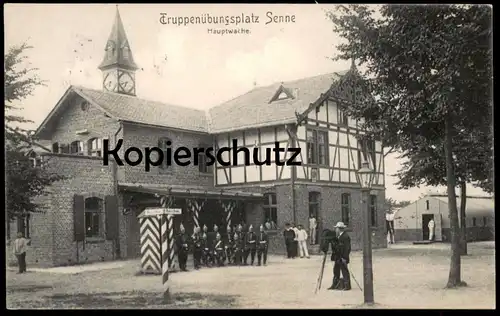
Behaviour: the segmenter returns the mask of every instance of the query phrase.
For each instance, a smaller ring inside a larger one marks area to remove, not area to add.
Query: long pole
[[[368,198],[370,190],[368,189],[362,189],[363,211],[363,254],[363,275],[364,303],[369,305],[374,304],[373,276],[372,265],[372,257],[371,236],[371,232],[370,213],[369,209]]]

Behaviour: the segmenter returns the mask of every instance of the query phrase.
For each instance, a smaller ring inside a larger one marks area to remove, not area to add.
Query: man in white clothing
[[[431,219],[428,224],[429,232],[429,241],[433,241],[434,235],[434,233],[435,223],[433,219]]]
[[[299,231],[295,224],[293,222],[292,226],[292,230],[293,230],[295,234],[294,243],[293,249],[294,247],[294,254],[293,258],[296,258],[298,254],[299,250],[298,241],[298,233]]]
[[[306,231],[301,224],[298,227],[297,239],[299,248],[300,257],[303,258],[304,256],[310,259],[307,247],[307,242],[308,236]]]
[[[395,243],[394,232],[394,219],[395,215],[394,211],[390,210],[387,210],[386,215],[386,232],[389,240],[387,241],[391,244],[393,244]]]
[[[311,241],[310,240],[311,245],[317,244],[316,243],[316,236],[317,222],[315,217],[314,214],[311,214],[309,220],[309,234]]]

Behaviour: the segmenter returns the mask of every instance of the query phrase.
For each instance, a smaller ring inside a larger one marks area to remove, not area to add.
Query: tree
[[[46,148],[32,140],[31,131],[20,127],[19,124],[33,122],[11,112],[22,109],[22,101],[31,96],[36,88],[45,83],[37,77],[36,69],[27,67],[26,63],[27,59],[25,52],[32,47],[23,44],[9,49],[4,57],[5,71],[4,95],[5,107],[5,136],[6,144],[5,148],[6,166],[6,193],[7,201],[5,217],[7,223],[16,218],[23,218],[30,213],[43,211],[43,209],[33,201],[34,197],[46,194],[46,187],[56,181],[63,179],[63,177],[49,172],[43,165],[34,165],[31,157],[26,155],[29,149],[37,146]]]
[[[327,13],[334,25],[334,31],[347,41],[337,46],[339,53],[337,59],[355,59],[366,67],[366,79],[359,76],[347,76],[341,80],[348,81],[363,99],[351,104],[349,114],[362,121],[362,127],[368,130],[366,137],[381,139],[384,146],[392,146],[414,162],[428,155],[424,148],[438,148],[444,154],[441,167],[445,172],[451,224],[451,260],[447,288],[465,285],[461,278],[460,239],[455,189],[457,182],[455,176],[457,142],[461,139],[461,131],[471,132],[475,135],[490,129],[491,113],[492,62],[491,45],[491,10],[489,6],[471,5],[422,6],[382,5],[379,11],[380,17],[376,18],[374,10],[367,6],[359,5],[339,6],[337,11]],[[468,149],[478,154],[479,150],[474,147]]]
[[[411,204],[412,202],[407,200],[401,201],[397,201],[389,197],[385,199],[385,203],[388,210],[393,210],[395,209],[404,207]]]

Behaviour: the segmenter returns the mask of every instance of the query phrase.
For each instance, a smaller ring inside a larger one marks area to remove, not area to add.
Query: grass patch
[[[222,309],[220,308],[230,308],[235,306],[236,298],[235,296],[194,293],[173,293],[173,302],[169,304],[164,304],[162,295],[158,293],[137,291],[131,292],[122,292],[100,293],[88,294],[84,293],[66,294],[61,293],[45,296],[40,300],[31,302],[22,301],[23,306],[19,306],[21,302],[15,302],[17,306],[8,306],[11,308],[39,308],[62,309],[166,309],[206,308]]]

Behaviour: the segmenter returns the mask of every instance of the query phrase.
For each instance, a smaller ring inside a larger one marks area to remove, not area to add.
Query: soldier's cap
[[[336,223],[335,228],[344,229],[346,228],[345,224],[342,222],[337,222],[337,225]]]

